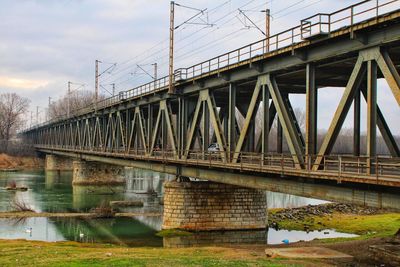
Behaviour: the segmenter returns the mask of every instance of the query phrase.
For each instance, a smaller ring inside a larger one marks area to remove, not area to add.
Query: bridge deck
[[[35,146],[40,151],[51,153],[55,151],[72,153],[76,155],[83,154],[93,155],[112,158],[119,158],[168,164],[195,166],[203,168],[213,168],[231,171],[272,174],[318,179],[334,180],[338,183],[347,182],[380,185],[394,187],[400,187],[400,158],[396,161],[386,157],[377,157],[375,162],[376,170],[375,174],[367,174],[367,166],[366,158],[362,157],[342,156],[337,156],[335,160],[331,155],[329,160],[325,160],[325,167],[321,170],[316,171],[301,169],[296,169],[295,165],[292,159],[291,155],[271,155],[265,156],[263,161],[261,155],[243,155],[243,160],[239,163],[226,163],[222,162],[220,156],[216,152],[200,153],[196,158],[184,159],[175,159],[171,152],[163,152],[161,151],[153,156],[147,156],[143,154],[129,154],[122,152],[110,152],[59,148],[52,146]]]

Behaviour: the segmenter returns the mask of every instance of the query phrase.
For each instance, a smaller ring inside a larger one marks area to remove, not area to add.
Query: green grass
[[[188,236],[192,235],[192,233],[187,231],[176,229],[165,229],[167,230],[162,230],[157,233],[156,235],[160,237],[173,237],[184,236]]]
[[[263,252],[263,249],[259,250],[255,250],[239,248],[173,248],[169,249],[165,248],[130,248],[112,245],[88,244],[84,244],[73,242],[62,242],[50,243],[34,241],[14,240],[0,240],[0,266],[108,266],[198,266],[304,266],[310,262],[296,260],[268,259]]]
[[[385,237],[394,235],[400,228],[400,213],[391,213],[371,215],[344,214],[338,213],[334,213],[330,215],[320,216],[307,216],[303,221],[289,220],[282,220],[278,222],[280,228],[290,230],[304,230],[306,226],[310,230],[334,229],[340,232],[349,233],[360,235],[357,239],[365,239],[373,237]],[[342,238],[335,238],[327,241],[327,242],[347,240]]]

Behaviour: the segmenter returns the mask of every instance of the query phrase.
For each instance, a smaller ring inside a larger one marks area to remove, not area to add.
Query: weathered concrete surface
[[[94,162],[81,160],[73,160],[73,185],[97,185],[118,184],[122,184],[125,182],[124,175],[124,167],[116,165],[106,164],[98,162]]]
[[[331,249],[320,247],[295,247],[291,248],[269,248],[265,250],[266,255],[269,257],[292,258],[301,258],[322,259],[345,259],[352,260],[353,256],[340,252]]]
[[[73,161],[71,158],[67,157],[58,156],[49,154],[46,155],[45,164],[45,170],[48,171],[72,171],[73,169]]]
[[[267,205],[265,192],[258,190],[211,182],[181,182],[171,181],[164,184],[165,191],[164,196],[164,206],[163,229],[181,229],[201,231],[202,230],[230,230],[253,229],[266,229],[266,212]]]

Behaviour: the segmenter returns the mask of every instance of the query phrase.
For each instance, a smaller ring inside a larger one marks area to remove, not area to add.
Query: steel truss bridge
[[[192,166],[201,170],[216,169],[225,172],[240,172],[301,177],[324,180],[374,185],[395,188],[400,187],[400,150],[377,102],[377,79],[384,78],[390,88],[396,103],[400,106],[400,0],[371,0],[362,2],[329,14],[321,13],[303,20],[296,27],[193,66],[175,71],[175,94],[168,94],[168,76],[95,103],[91,106],[71,112],[70,116],[63,116],[26,130],[23,134],[40,151],[83,157],[121,159],[140,162],[159,163],[169,166]],[[327,132],[321,143],[317,144],[318,91],[323,87],[345,88]],[[333,155],[332,150],[352,104],[354,115],[353,155]],[[300,128],[289,98],[293,94],[303,94],[306,98],[306,121],[305,130]],[[361,156],[360,127],[361,116],[360,104],[364,99],[367,104],[367,135],[366,154]],[[390,151],[390,156],[381,156],[376,154],[377,127]],[[270,132],[275,118],[278,119],[276,147],[270,147]],[[209,146],[212,142],[218,144],[217,151],[210,151]],[[287,154],[283,150],[284,138],[288,149]]]

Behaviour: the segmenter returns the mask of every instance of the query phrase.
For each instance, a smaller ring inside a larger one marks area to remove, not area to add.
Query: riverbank
[[[36,157],[16,156],[12,156],[5,154],[0,154],[0,169],[1,171],[14,170],[19,170],[26,169],[30,170],[35,169],[43,169],[44,167],[44,160],[40,158]]]
[[[270,259],[265,256],[264,248],[259,247],[243,248],[245,247],[229,248],[206,247],[202,248],[130,248],[122,246],[95,244],[89,244],[73,242],[58,242],[50,243],[34,241],[12,240],[0,240],[0,266],[101,266],[329,266],[321,260],[308,261],[302,260],[278,259]]]
[[[288,245],[236,245],[221,247],[156,248],[132,248],[121,245],[101,244],[70,242],[49,242],[18,240],[0,240],[0,266],[89,266],[208,266],[314,266],[318,267],[327,266],[383,266],[384,261],[377,260],[369,249],[371,245],[383,245],[390,241],[390,238],[374,238],[367,240],[342,241],[334,243],[324,243],[319,240],[295,243]],[[265,248],[315,247],[315,246],[332,249],[353,256],[349,259],[291,259],[277,257],[273,258],[269,257],[265,254]],[[384,266],[391,266],[389,263]]]
[[[352,239],[366,239],[376,237],[384,237],[393,236],[400,228],[400,213],[392,211],[357,206],[345,204],[329,203],[315,206],[311,205],[299,208],[279,209],[270,210],[268,219],[270,227],[279,229],[309,231],[329,229],[334,229],[340,232],[355,234],[360,236]],[[326,243],[336,241],[335,239],[326,239]]]

